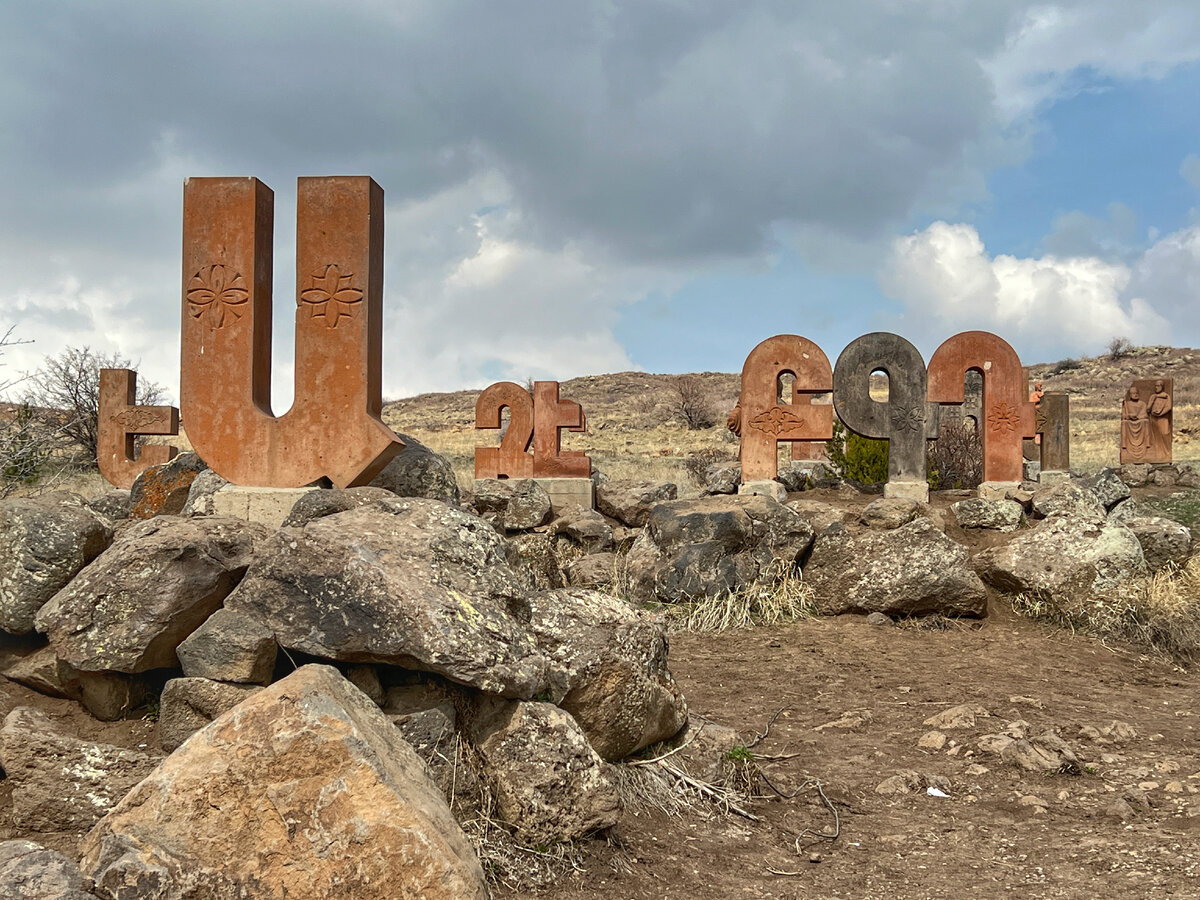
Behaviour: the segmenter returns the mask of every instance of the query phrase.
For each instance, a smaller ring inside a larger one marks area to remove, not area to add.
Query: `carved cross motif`
[[[241,318],[244,311],[242,307],[249,301],[249,292],[241,275],[223,265],[214,264],[203,267],[189,281],[186,296],[189,313],[196,319],[206,322],[210,329],[219,329]]]
[[[993,405],[987,417],[988,427],[993,432],[1004,435],[1010,434],[1016,431],[1020,423],[1015,407],[1005,402],[1000,402]]]
[[[311,306],[313,318],[324,318],[327,327],[336,328],[341,317],[353,317],[356,306],[363,300],[363,292],[352,286],[353,273],[343,275],[339,266],[335,264],[325,265],[324,273],[310,275],[312,286],[300,293],[299,302]]]
[[[918,433],[924,431],[925,413],[923,409],[915,406],[909,407],[898,405],[891,409],[889,417],[892,425],[897,431]]]

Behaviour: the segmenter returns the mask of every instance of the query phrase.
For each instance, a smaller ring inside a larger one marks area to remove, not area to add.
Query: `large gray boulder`
[[[813,543],[813,527],[796,512],[763,495],[738,495],[669,502],[654,506],[641,536],[636,540],[626,559],[631,594],[640,601],[676,602],[719,595],[738,590],[765,577],[775,577],[794,566]]]
[[[1007,593],[1048,592],[1064,599],[1073,597],[1087,599],[1109,595],[1130,578],[1146,574],[1147,568],[1143,552],[1136,536],[1121,524],[1095,520],[1088,514],[1084,517],[1052,516],[1030,530],[1021,533],[1006,545],[985,550],[974,558],[974,566],[986,583]]]
[[[260,620],[283,648],[339,661],[389,664],[435,672],[457,682],[505,696],[530,698],[548,688],[549,662],[528,631],[529,611],[526,586],[505,560],[504,542],[492,526],[476,516],[440,502],[422,498],[393,498],[307,522],[303,527],[283,527],[267,541],[242,583],[227,599],[225,608]]]
[[[399,496],[432,499],[455,505],[460,502],[460,492],[452,466],[448,459],[433,451],[412,436],[405,434],[398,434],[406,447],[390,461],[370,483],[371,486],[383,488]]]
[[[45,632],[58,657],[81,671],[136,673],[177,664],[175,647],[216,610],[242,577],[256,549],[268,533],[264,526],[229,517],[180,518],[173,516],[159,516],[126,528],[108,550],[41,609],[36,619],[37,630]]]
[[[485,701],[471,728],[471,738],[484,761],[500,818],[514,827],[519,837],[530,844],[547,844],[574,839],[616,825],[621,811],[620,799],[607,768],[571,715],[550,703]]]
[[[0,843],[0,895],[8,900],[95,900],[95,895],[90,892],[92,881],[82,875],[77,865],[63,854],[27,840],[10,840]]]
[[[0,731],[0,760],[12,789],[12,821],[18,828],[32,832],[84,832],[90,828],[157,765],[160,758],[138,751],[85,741],[63,732],[44,714],[30,707],[18,707],[7,716]]]
[[[591,554],[611,551],[614,546],[614,536],[612,528],[598,511],[575,504],[566,506],[551,524],[550,532],[556,539],[557,544],[562,545],[567,555]]]
[[[676,500],[678,493],[677,485],[667,482],[640,482],[606,479],[599,479],[596,488],[596,505],[601,513],[629,527],[642,527],[647,521],[653,508],[659,504]]]
[[[1013,500],[1003,499],[990,500],[979,498],[970,498],[956,502],[951,505],[951,511],[958,525],[964,529],[986,529],[1004,532],[1013,532],[1020,526],[1024,513],[1020,504]]]
[[[475,854],[419,759],[395,727],[374,704],[330,666],[305,666],[214,720],[168,758],[124,798],[89,834],[82,845],[81,870],[95,880],[101,895],[124,898],[352,897],[356,900],[484,900],[488,892]]]
[[[393,498],[397,494],[380,487],[363,486],[345,489],[336,488],[310,491],[304,494],[296,501],[282,525],[287,526],[300,527],[312,520],[372,504],[377,500]]]
[[[1091,492],[1106,509],[1111,511],[1114,506],[1132,495],[1130,488],[1120,477],[1117,471],[1111,468],[1106,468],[1093,475],[1080,481],[1079,486]]]
[[[273,634],[259,621],[249,616],[220,608],[213,614],[176,648],[176,653],[185,676],[213,679],[227,682],[267,684],[271,680],[278,650]]]
[[[171,752],[214,719],[262,689],[259,685],[231,684],[200,677],[186,677],[168,680],[160,697],[159,728],[159,742],[163,750]]]
[[[34,631],[34,619],[39,609],[64,587],[89,563],[103,552],[112,541],[112,531],[106,520],[89,509],[76,494],[54,493],[34,498],[13,498],[0,502],[0,630],[15,634],[26,634]]]
[[[918,615],[934,614],[983,616],[986,612],[986,589],[970,566],[966,549],[945,535],[927,518],[920,518],[893,530],[868,533],[855,537],[840,525],[829,526],[819,537],[803,570],[804,581],[813,588],[815,602],[822,613],[837,614],[848,612]]]
[[[707,465],[704,475],[704,484],[700,495],[704,496],[736,494],[741,481],[741,465],[735,462],[718,462]]]
[[[1189,528],[1178,522],[1162,517],[1132,517],[1123,523],[1135,536],[1141,546],[1146,563],[1150,571],[1156,571],[1170,564],[1182,566],[1187,562],[1191,551],[1192,535]]]
[[[541,649],[554,661],[555,673],[566,678],[559,706],[573,715],[597,753],[606,760],[615,761],[678,732],[687,721],[687,706],[668,669],[668,644],[663,620],[612,596],[590,590],[576,588],[539,593],[531,597],[531,629]]]
[[[1063,482],[1037,489],[1032,495],[1032,506],[1035,516],[1042,518],[1062,516],[1099,522],[1106,517],[1107,511],[1094,492],[1074,482]]]
[[[547,522],[551,515],[551,503],[549,494],[533,479],[488,479],[475,479],[471,503],[477,513],[503,532],[529,530]]]
[[[204,469],[195,476],[188,488],[187,498],[179,514],[185,517],[211,515],[216,514],[214,495],[229,483],[226,479],[210,469]]]

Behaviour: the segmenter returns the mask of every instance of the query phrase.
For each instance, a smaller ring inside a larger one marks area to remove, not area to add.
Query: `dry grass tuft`
[[[1193,663],[1200,660],[1200,557],[1194,557],[1183,567],[1168,566],[1150,576],[1129,582],[1117,595],[1103,600],[1073,601],[1046,595],[1020,594],[1013,598],[1012,608],[1021,614],[1067,628],[1095,635],[1103,639],[1116,639],[1152,649],[1182,663]]]
[[[689,603],[682,603],[665,606],[663,610],[673,628],[693,633],[716,633],[732,629],[788,623],[815,616],[811,587],[802,581],[801,576],[783,561],[776,559],[770,569],[753,584],[737,592],[731,592]]]

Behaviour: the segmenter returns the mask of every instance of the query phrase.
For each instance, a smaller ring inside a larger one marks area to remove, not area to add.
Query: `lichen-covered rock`
[[[80,671],[136,673],[177,664],[175,647],[218,608],[246,571],[256,547],[268,533],[263,526],[230,517],[181,518],[172,516],[159,516],[126,528],[106,552],[40,610],[36,620],[38,630],[46,634],[57,655]]]
[[[1032,504],[1033,512],[1037,517],[1044,518],[1062,516],[1099,522],[1106,517],[1107,512],[1095,493],[1073,482],[1062,482],[1048,487],[1040,488],[1033,493]]]
[[[9,679],[46,695],[71,699],[80,699],[80,674],[65,662],[57,658],[53,648],[45,646],[16,660],[3,670],[3,675]]]
[[[506,559],[528,592],[564,587],[567,583],[553,536],[543,532],[521,532],[504,537],[504,550]]]
[[[797,499],[786,502],[786,507],[795,511],[806,521],[810,524],[817,534],[823,531],[830,525],[843,522],[845,515],[844,511],[828,503],[816,500],[806,499]]]
[[[382,712],[330,666],[305,666],[214,720],[167,759],[120,802],[83,841],[81,868],[108,897],[227,898],[352,897],[356,900],[482,900],[488,896],[481,869],[470,846],[417,756]]]
[[[577,588],[540,593],[531,597],[531,629],[540,647],[552,661],[556,672],[565,675],[565,692],[558,704],[573,715],[600,757],[613,762],[650,744],[674,735],[687,721],[687,706],[668,669],[668,646],[664,624],[659,618],[610,595]]]
[[[163,465],[147,467],[136,479],[131,490],[131,518],[146,519],[161,515],[179,516],[186,505],[192,483],[207,467],[196,453],[184,452]]]
[[[185,677],[168,680],[162,691],[159,716],[159,741],[163,750],[171,752],[211,721],[262,689],[259,685],[230,684],[199,677]]]
[[[672,602],[719,595],[742,588],[764,577],[775,577],[794,566],[812,544],[813,528],[796,512],[763,495],[718,496],[658,504],[650,514],[644,530],[626,557],[631,594],[638,600]]]
[[[179,514],[185,517],[211,515],[216,515],[214,495],[230,482],[210,469],[205,469],[196,475],[189,486],[187,498]]]
[[[257,619],[225,609],[219,609],[210,616],[176,648],[176,654],[185,676],[205,678],[228,682],[268,684],[272,676],[278,650],[273,634]]]
[[[1131,496],[1130,488],[1119,476],[1117,470],[1110,468],[1105,468],[1094,475],[1080,481],[1080,486],[1091,492],[1106,510],[1111,510],[1117,504]]]
[[[1128,579],[1145,574],[1147,569],[1141,546],[1132,532],[1122,525],[1104,521],[1096,522],[1092,517],[1052,516],[1030,530],[1021,533],[1005,546],[987,549],[974,558],[975,568],[987,584],[1006,592],[1049,592],[1063,599],[1101,597],[1108,595]]]
[[[926,508],[924,504],[912,499],[896,498],[880,498],[869,503],[860,513],[859,520],[861,524],[871,527],[885,529],[894,529],[906,524],[923,515]]]
[[[1108,521],[1122,524],[1140,515],[1136,501],[1131,498],[1117,503],[1112,507],[1107,516]]]
[[[10,840],[0,843],[0,895],[8,900],[95,900],[95,895],[90,892],[92,881],[84,876],[74,862],[62,854],[27,840]]]
[[[103,516],[111,522],[119,522],[129,518],[132,503],[130,490],[116,489],[108,491],[97,497],[84,501],[89,508]]]
[[[741,466],[736,463],[713,463],[706,467],[703,488],[700,496],[723,495],[736,494],[741,480]]]
[[[653,508],[660,504],[675,500],[678,495],[677,485],[665,482],[635,482],[608,479],[596,484],[596,505],[601,513],[630,527],[641,527],[646,524]]]
[[[29,707],[18,707],[7,716],[0,731],[0,760],[12,787],[12,822],[20,829],[35,832],[83,832],[90,828],[157,765],[160,758],[138,751],[85,741],[63,732],[44,714]]]
[[[573,549],[581,553],[594,553],[610,551],[614,548],[613,530],[603,516],[595,510],[573,504],[567,506],[551,524],[550,533]]]
[[[528,633],[528,589],[505,559],[503,540],[489,524],[469,513],[437,501],[420,498],[393,498],[282,529],[268,539],[240,586],[226,599],[225,608],[260,620],[283,648],[339,661],[389,664],[439,673],[455,681],[504,696],[528,698],[548,689],[549,662]]]
[[[301,527],[309,521],[371,504],[378,500],[391,498],[397,495],[381,487],[364,486],[355,488],[341,489],[336,488],[307,492],[296,501],[282,525],[292,527]]]
[[[370,486],[383,488],[398,496],[433,499],[452,505],[460,503],[460,493],[452,465],[449,460],[431,450],[415,438],[406,434],[397,434],[405,444],[405,448],[390,461],[371,482]]]
[[[619,563],[617,554],[610,552],[590,554],[571,561],[563,569],[567,584],[574,587],[601,589],[609,587],[617,580]]]
[[[1023,517],[1023,510],[1020,504],[1012,500],[986,500],[979,498],[964,499],[951,505],[951,511],[958,525],[964,529],[990,529],[1005,532],[1015,531],[1020,525]]]
[[[527,530],[543,524],[549,520],[551,515],[551,501],[548,493],[533,479],[481,479],[475,479],[471,503],[478,514],[503,532]]]
[[[1145,463],[1140,464],[1123,464],[1118,471],[1118,477],[1127,485],[1131,487],[1142,486],[1149,482],[1152,469],[1151,464]]]
[[[966,549],[945,535],[928,518],[920,518],[893,530],[868,533],[854,538],[841,526],[830,526],[819,536],[803,571],[804,581],[812,587],[817,607],[826,614],[881,612],[890,615],[923,615],[930,614],[983,616],[986,611],[986,589],[970,566]]]
[[[1181,566],[1185,564],[1191,552],[1192,535],[1190,529],[1178,522],[1162,517],[1132,517],[1123,523],[1135,536],[1141,546],[1146,563],[1151,573],[1170,564]]]
[[[471,729],[471,737],[485,762],[500,818],[513,826],[520,837],[528,843],[544,844],[570,840],[616,825],[621,811],[619,795],[603,761],[596,753],[571,715],[548,702],[485,702]]]
[[[39,609],[64,587],[89,563],[108,547],[112,539],[112,529],[74,494],[54,493],[35,498],[11,498],[0,503],[0,630],[15,634],[26,634],[34,631],[34,619]]]

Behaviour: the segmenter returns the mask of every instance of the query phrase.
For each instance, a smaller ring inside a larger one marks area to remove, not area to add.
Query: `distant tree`
[[[1128,338],[1122,337],[1114,337],[1107,345],[1107,354],[1110,360],[1116,361],[1129,355],[1135,349],[1135,345]]]
[[[718,420],[716,409],[703,378],[694,374],[677,375],[669,384],[667,404],[671,414],[679,418],[689,430],[697,430],[709,428],[716,424]]]
[[[54,423],[54,430],[61,438],[59,449],[71,451],[77,463],[94,466],[97,452],[98,430],[99,377],[101,368],[135,368],[134,364],[121,355],[99,353],[85,346],[81,348],[67,348],[56,356],[47,356],[39,370],[28,377],[28,385],[24,393],[24,402]],[[162,386],[138,377],[136,401],[140,406],[160,404],[166,391]]]

